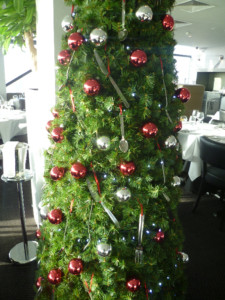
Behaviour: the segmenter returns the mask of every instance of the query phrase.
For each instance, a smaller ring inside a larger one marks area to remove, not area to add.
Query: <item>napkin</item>
[[[16,173],[16,167],[15,154],[15,150],[19,142],[15,141],[15,142],[10,141],[5,143],[2,150],[3,156],[3,176],[6,177],[11,178],[15,177]]]

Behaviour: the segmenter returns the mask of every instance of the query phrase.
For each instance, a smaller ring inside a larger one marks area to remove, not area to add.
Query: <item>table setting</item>
[[[9,109],[4,108],[0,108],[0,136],[4,144],[5,143],[11,140],[14,136],[26,134],[26,113],[25,111]]]
[[[201,174],[201,169],[200,148],[199,150],[200,142],[200,136],[206,136],[215,141],[221,143],[225,144],[225,124],[223,123],[215,125],[216,124],[204,123],[195,119],[192,114],[187,122],[187,118],[181,117],[182,123],[182,129],[178,133],[178,139],[181,146],[182,152],[182,158],[187,161],[190,161],[190,165],[188,173],[190,180],[193,181],[198,178]]]

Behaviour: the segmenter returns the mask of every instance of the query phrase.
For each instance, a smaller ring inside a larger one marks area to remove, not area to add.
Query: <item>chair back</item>
[[[200,156],[203,161],[204,162],[213,166],[221,169],[225,169],[225,144],[214,141],[210,139],[205,136],[201,136],[203,137],[200,137]]]

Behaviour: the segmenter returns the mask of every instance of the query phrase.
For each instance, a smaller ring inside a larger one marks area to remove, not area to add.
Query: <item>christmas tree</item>
[[[43,208],[48,210],[37,234],[39,241],[38,256],[40,263],[36,281],[38,299],[51,299],[52,295],[57,299],[183,299],[185,294],[185,283],[183,271],[184,255],[182,251],[183,235],[177,215],[177,207],[180,195],[179,176],[182,164],[179,146],[175,135],[182,125],[179,119],[183,106],[182,102],[189,101],[190,95],[187,89],[177,89],[175,65],[173,54],[175,43],[173,36],[174,21],[169,13],[176,0],[152,1],[132,0],[128,1],[122,0],[69,0],[65,3],[71,6],[72,14],[63,19],[62,26],[65,32],[62,42],[62,49],[58,57],[58,82],[59,88],[56,106],[51,110],[55,120],[49,121],[47,125],[51,146],[46,152],[45,188],[43,194]]]

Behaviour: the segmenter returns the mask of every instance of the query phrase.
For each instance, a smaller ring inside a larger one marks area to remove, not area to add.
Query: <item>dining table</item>
[[[178,136],[177,136],[179,143],[181,147],[182,155],[182,159],[190,162],[188,173],[189,178],[192,182],[201,176],[202,161],[200,157],[200,136],[206,136],[215,141],[223,143],[225,148],[225,124],[220,124],[216,125],[207,123],[187,122],[182,122],[182,129],[178,132]]]
[[[11,140],[14,137],[18,135],[22,135],[26,134],[27,130],[26,117],[26,113],[25,111],[17,110],[4,109],[0,109],[0,137],[4,143]]]

